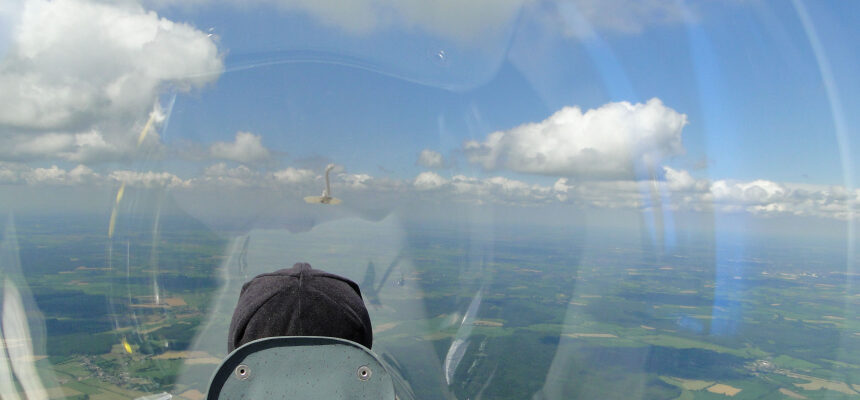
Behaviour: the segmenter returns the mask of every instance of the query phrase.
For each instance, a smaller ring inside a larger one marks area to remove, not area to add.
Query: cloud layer
[[[471,141],[465,143],[464,148],[469,161],[479,165],[488,171],[503,170],[542,175],[576,177],[592,179],[616,179],[631,178],[638,168],[654,169],[663,159],[684,153],[681,139],[682,129],[687,123],[687,116],[667,107],[658,99],[654,98],[645,103],[615,102],[584,112],[579,107],[566,107],[558,111],[542,122],[525,124],[506,131],[500,131],[490,134],[483,142]]]
[[[663,167],[661,178],[652,180],[575,181],[561,177],[553,185],[540,185],[500,176],[481,178],[458,174],[448,177],[427,170],[410,179],[398,180],[373,177],[368,174],[343,172],[332,174],[332,187],[335,195],[348,201],[352,196],[370,195],[381,199],[391,195],[398,201],[479,204],[499,204],[533,207],[555,204],[564,204],[578,208],[645,210],[658,209],[685,212],[745,213],[762,216],[804,216],[845,220],[850,217],[848,205],[860,202],[860,190],[849,191],[840,186],[779,183],[767,180],[740,181],[695,179],[686,171]],[[231,167],[224,163],[209,165],[200,176],[184,179],[167,171],[141,171],[121,170],[99,173],[83,165],[66,170],[57,166],[34,168],[18,163],[0,163],[0,185],[61,186],[100,186],[124,183],[128,186],[144,188],[167,188],[186,191],[216,189],[223,193],[240,192],[251,188],[292,194],[296,199],[321,191],[324,184],[323,176],[310,170],[291,167],[272,171],[252,169],[244,165]]]

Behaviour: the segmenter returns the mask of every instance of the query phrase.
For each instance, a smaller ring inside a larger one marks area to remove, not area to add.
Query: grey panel
[[[395,399],[394,388],[391,376],[372,352],[360,345],[346,340],[324,337],[274,337],[251,342],[237,349],[227,357],[213,376],[207,396],[209,400],[220,399]]]

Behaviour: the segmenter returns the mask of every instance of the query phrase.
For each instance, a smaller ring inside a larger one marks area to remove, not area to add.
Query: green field
[[[350,262],[363,273],[357,274],[376,328],[374,348],[405,378],[419,399],[481,397],[491,399],[558,398],[626,398],[630,392],[649,399],[773,399],[794,395],[810,398],[857,398],[860,394],[860,324],[854,311],[860,298],[849,295],[846,276],[836,262],[809,268],[803,261],[821,254],[788,245],[761,247],[770,256],[720,260],[712,242],[693,242],[673,253],[656,257],[639,243],[609,238],[602,247],[582,248],[576,232],[499,230],[492,238],[493,257],[472,268],[466,237],[457,231],[410,226],[406,243],[395,263],[355,261],[339,254],[350,250],[333,242],[305,247],[329,255],[335,270]],[[148,393],[202,391],[222,354],[232,298],[214,315],[214,297],[223,284],[220,273],[232,242],[187,219],[167,220],[156,236],[146,218],[125,220],[121,236],[108,238],[101,219],[83,218],[73,221],[20,220],[17,227],[23,278],[43,316],[47,339],[40,367],[53,397],[86,398],[128,398]],[[455,366],[445,364],[457,338],[466,344]],[[205,321],[215,321],[216,331],[201,335]],[[467,328],[462,323],[468,309],[475,308]],[[480,291],[479,305],[469,307]],[[236,275],[233,286],[247,278]],[[411,269],[401,267],[408,259]]]

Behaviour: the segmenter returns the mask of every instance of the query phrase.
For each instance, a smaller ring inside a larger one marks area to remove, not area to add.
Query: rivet
[[[235,368],[234,372],[237,378],[243,380],[248,379],[250,376],[250,369],[247,365],[241,364]]]
[[[371,369],[366,365],[364,365],[359,367],[357,371],[357,375],[360,380],[365,381],[369,379],[371,377],[372,373]]]

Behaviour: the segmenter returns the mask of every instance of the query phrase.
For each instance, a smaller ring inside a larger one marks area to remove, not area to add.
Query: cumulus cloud
[[[731,212],[745,211],[755,214],[786,214],[812,216],[823,216],[829,214],[838,218],[843,218],[847,216],[846,197],[840,198],[839,193],[846,192],[842,188],[783,184],[766,180],[757,180],[749,182],[741,182],[729,180],[717,180],[709,185],[709,190],[704,200],[713,202],[715,208],[722,211]],[[835,210],[832,205],[838,205]]]
[[[577,177],[591,179],[609,179],[630,178],[634,173],[635,167],[654,168],[664,159],[684,152],[681,139],[682,131],[687,122],[686,116],[666,106],[658,99],[654,98],[645,103],[616,102],[583,112],[579,107],[564,107],[542,122],[525,124],[506,131],[498,131],[491,134],[482,142],[470,141],[464,144],[464,149],[470,162],[480,165],[486,170],[508,170],[525,173],[556,176]]]
[[[344,183],[347,188],[354,189],[368,189],[374,180],[374,178],[367,174],[347,174],[338,174],[338,178]]]
[[[19,183],[21,179],[20,174],[21,171],[26,169],[26,167],[22,165],[14,163],[8,163],[0,162],[0,184],[14,184]]]
[[[503,177],[494,177],[484,180],[484,185],[488,186],[491,193],[496,197],[505,200],[519,202],[525,204],[529,201],[539,203],[544,203],[548,200],[551,193],[551,188],[542,185],[532,184]]]
[[[288,168],[274,172],[272,175],[276,181],[290,183],[305,183],[314,180],[316,175],[313,171],[305,169],[299,169],[292,167],[288,167]]]
[[[448,180],[433,172],[423,172],[416,177],[413,182],[413,186],[417,189],[422,191],[425,190],[430,190],[437,189],[447,184]]]
[[[668,167],[663,167],[665,179],[669,188],[674,191],[685,191],[695,189],[704,189],[700,186],[696,187],[699,182],[691,176],[690,172],[683,170],[678,170]]]
[[[68,171],[54,165],[48,168],[36,168],[22,172],[21,176],[28,184],[35,185],[79,185],[92,183],[101,177],[91,169],[83,165],[79,165]]]
[[[719,180],[710,185],[710,191],[713,197],[716,202],[724,202],[744,204],[754,204],[767,203],[785,197],[789,190],[784,186],[775,182],[764,180],[757,180],[750,182],[735,182],[724,180]]]
[[[450,179],[446,179],[433,172],[422,172],[412,182],[412,187],[420,192],[435,194],[437,199],[443,199],[451,201],[470,202],[479,204],[492,203],[514,204],[527,206],[545,203],[550,197],[552,193],[552,188],[540,185],[528,183],[499,176],[486,178],[479,178],[462,175],[455,175]]]
[[[45,168],[31,168],[20,164],[14,165],[6,164],[0,166],[0,184],[14,184],[23,182],[29,185],[42,186],[48,185],[61,186],[80,186],[124,183],[129,186],[146,188],[165,187],[187,187],[188,183],[170,172],[116,170],[106,175],[99,174],[92,169],[84,165],[78,165],[68,170],[61,168],[56,165]]]
[[[189,187],[189,181],[186,181],[171,173],[163,171],[145,171],[115,170],[103,175],[84,165],[80,164],[68,170],[54,165],[47,167],[29,167],[23,164],[13,163],[0,163],[0,184],[26,184],[36,186],[52,185],[57,186],[94,186],[123,183],[129,186],[146,188],[167,187]]]
[[[241,165],[231,168],[222,162],[210,166],[205,169],[201,177],[193,179],[193,183],[198,184],[213,184],[223,186],[231,186],[242,187],[259,185],[263,176],[257,171],[251,169],[244,165]]]
[[[169,172],[117,170],[110,173],[108,177],[111,181],[122,183],[132,187],[148,188],[179,187],[188,187],[190,183]]]
[[[427,168],[431,168],[434,169],[443,167],[444,163],[443,156],[439,153],[435,151],[427,149],[425,149],[420,152],[417,162],[417,165]]]
[[[818,185],[783,183],[760,179],[751,181],[694,179],[688,172],[665,167],[665,181],[660,182],[671,197],[671,207],[676,209],[700,211],[705,210],[730,213],[741,212],[764,216],[783,215],[803,216],[845,219],[850,217],[849,204],[860,202],[860,190],[849,191],[841,186]]]
[[[55,165],[49,168],[35,168],[24,176],[28,184],[40,184],[44,183],[51,184],[64,184],[67,173],[66,171],[61,169]]]
[[[743,213],[762,216],[802,216],[841,219],[849,218],[848,205],[860,201],[860,190],[848,191],[840,186],[808,185],[781,183],[765,180],[744,181],[696,179],[687,171],[664,167],[662,178],[654,180],[585,180],[573,181],[567,178],[559,178],[551,185],[534,184],[499,176],[482,178],[459,175],[446,179],[432,172],[423,172],[413,180],[412,187],[426,199],[468,202],[480,204],[497,203],[532,206],[557,202],[581,208],[618,209],[634,209],[645,210],[657,207],[668,210],[690,212]]]
[[[216,142],[210,148],[210,155],[214,158],[236,161],[242,163],[252,163],[265,160],[270,157],[270,153],[262,144],[260,136],[247,132],[237,132],[234,142]]]
[[[7,149],[16,148],[21,154],[5,151],[0,156],[7,158],[11,156],[82,161],[117,158],[105,154],[123,154],[135,150],[137,136],[160,92],[167,86],[180,90],[190,90],[215,80],[224,66],[214,42],[205,34],[186,24],[172,22],[129,2],[98,2],[82,0],[25,0],[15,18],[9,50],[0,62],[0,140]]]
[[[4,93],[0,116],[0,123],[15,127],[58,129],[107,115],[144,113],[151,105],[160,85],[168,82],[184,88],[200,86],[214,79],[223,67],[214,44],[205,34],[188,25],[175,23],[127,2],[120,5],[80,0],[31,0],[26,2],[17,28],[12,49],[0,65],[0,92]]]

